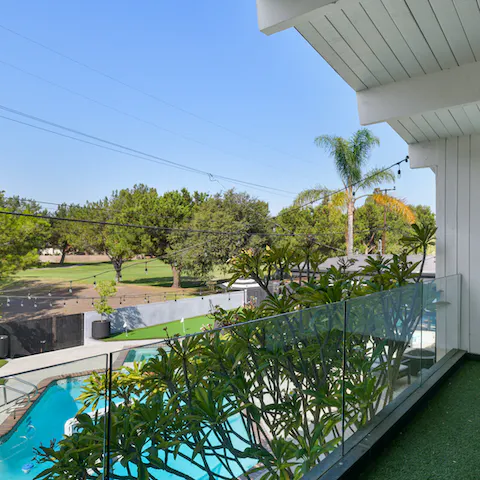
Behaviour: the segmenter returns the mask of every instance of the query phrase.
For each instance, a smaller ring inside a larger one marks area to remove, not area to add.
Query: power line
[[[179,232],[189,234],[195,233],[206,234],[240,236],[268,236],[291,237],[299,236],[322,235],[345,234],[345,232],[331,232],[323,234],[309,233],[294,233],[284,234],[273,232],[239,232],[215,230],[171,227],[165,227],[150,225],[145,225],[115,222],[99,221],[75,218],[55,217],[48,215],[0,210],[0,215],[5,215],[43,219],[54,221],[63,221],[76,223],[129,228],[135,228],[149,230],[158,230],[168,232]]]
[[[0,63],[24,74],[40,80],[53,86],[91,102],[113,111],[117,113],[133,119],[139,122],[143,123],[181,138],[218,151],[226,155],[232,156],[246,161],[250,161],[252,160],[240,155],[226,151],[218,147],[194,138],[183,134],[162,126],[152,121],[143,118],[93,98],[80,92],[73,90],[58,83],[45,78],[39,75],[28,71],[9,62],[0,59]],[[273,165],[265,165],[274,168]]]
[[[237,136],[275,151],[281,154],[297,160],[304,161],[308,163],[313,163],[286,152],[284,152],[275,147],[266,144],[244,134],[238,132],[217,122],[211,120],[204,117],[143,90],[100,70],[48,46],[42,43],[3,25],[0,25],[0,28],[25,40],[51,52],[76,64],[125,87],[181,112],[199,120],[206,122],[214,126]]]
[[[109,150],[128,155],[158,164],[165,165],[203,175],[208,177],[211,181],[220,180],[224,180],[231,183],[253,188],[256,188],[269,191],[269,193],[296,195],[296,193],[277,188],[246,181],[221,175],[215,174],[154,155],[114,142],[53,122],[1,105],[0,106],[1,110],[26,118],[78,135],[88,138],[89,140],[82,139],[41,127],[9,117],[0,115],[1,118],[64,137]],[[107,145],[100,145],[91,141],[105,143]],[[126,151],[118,150],[119,148]]]

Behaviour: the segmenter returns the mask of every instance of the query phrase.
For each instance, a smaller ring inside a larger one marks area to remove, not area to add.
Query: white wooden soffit
[[[320,10],[327,5],[335,3],[339,0],[257,0],[258,23],[260,31],[268,35],[270,35],[294,26],[304,21],[312,15],[316,10]]]
[[[409,117],[419,114],[457,106],[470,104],[480,101],[480,62],[475,62],[434,73],[384,85],[357,92],[357,98],[360,122],[363,126],[383,122],[391,122],[400,118]]]

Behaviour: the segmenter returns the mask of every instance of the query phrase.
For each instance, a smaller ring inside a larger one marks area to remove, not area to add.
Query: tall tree
[[[167,230],[176,228],[187,229],[196,209],[206,200],[207,195],[196,191],[192,194],[185,188],[179,191],[172,191],[164,193],[162,196],[158,197],[154,211],[156,225],[161,226],[166,230],[151,232],[149,241],[152,254],[159,255],[170,254],[165,259],[166,263],[169,263],[172,269],[173,282],[172,287],[179,288],[182,286],[181,279],[182,272],[185,267],[185,262],[182,253],[176,254],[177,250],[183,250],[194,242],[191,234]]]
[[[59,264],[64,265],[66,254],[72,248],[71,231],[72,224],[70,222],[58,220],[50,220],[51,228],[51,235],[48,241],[48,245],[53,248],[57,249],[61,251],[61,258]],[[58,206],[53,216],[55,218],[76,218],[82,207],[80,205],[70,204],[72,205],[63,204]]]
[[[377,186],[383,182],[393,182],[395,178],[391,171],[383,171],[381,167],[365,171],[371,153],[375,146],[379,145],[380,141],[370,130],[365,128],[357,131],[348,139],[337,136],[321,135],[315,139],[316,145],[324,149],[334,160],[337,172],[344,186],[344,190],[341,195],[347,214],[347,228],[346,235],[347,255],[353,255],[354,237],[354,222],[355,204],[357,192]],[[313,196],[316,191],[320,193],[320,189],[312,189],[309,193]]]
[[[108,256],[115,270],[117,283],[122,280],[122,267],[124,263],[138,253],[144,253],[142,241],[146,234],[146,230],[129,227],[114,226],[106,224],[86,224],[78,223],[70,226],[68,238],[71,243],[77,250],[95,253],[103,253]],[[156,191],[142,185],[136,185],[131,189],[125,189],[113,192],[111,196],[96,202],[89,202],[75,213],[78,218],[106,223],[136,224],[141,222],[143,213],[148,211],[157,197]]]
[[[180,256],[177,261],[182,263],[183,268],[197,275],[207,277],[215,267],[225,267],[229,259],[239,253],[242,249],[259,246],[265,246],[269,239],[268,234],[273,231],[269,214],[268,204],[246,193],[229,190],[223,193],[214,195],[206,200],[194,210],[189,226],[193,230],[212,230],[226,233],[224,234],[205,233],[199,232],[178,238],[176,245],[176,250],[190,246],[189,250]]]
[[[0,281],[3,281],[16,272],[16,271],[28,268],[38,262],[39,258],[38,253],[39,249],[44,247],[50,234],[50,226],[48,222],[44,220],[25,217],[21,217],[6,215],[0,215]],[[0,192],[0,209],[4,211],[11,211],[33,214],[41,212],[40,206],[35,202],[22,199],[18,197],[9,198],[5,197],[4,192]]]

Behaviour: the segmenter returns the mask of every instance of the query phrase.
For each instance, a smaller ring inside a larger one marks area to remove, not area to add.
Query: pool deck
[[[5,366],[0,369],[0,376],[3,377],[13,375],[17,375],[34,370],[58,366],[67,362],[84,361],[88,359],[94,359],[103,356],[123,350],[154,344],[163,340],[145,340],[118,342],[106,342],[100,341],[82,346],[70,348],[39,354],[12,359]]]

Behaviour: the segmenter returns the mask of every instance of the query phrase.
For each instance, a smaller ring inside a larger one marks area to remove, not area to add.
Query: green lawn
[[[20,281],[28,280],[41,281],[70,281],[88,284],[93,284],[93,275],[97,275],[97,280],[115,280],[115,273],[111,263],[107,262],[94,263],[81,265],[75,264],[66,264],[62,266],[55,264],[51,264],[45,267],[29,269],[16,274],[13,280]],[[138,260],[132,260],[124,264],[122,271],[122,279],[123,283],[152,286],[170,287],[172,283],[172,274],[170,266],[159,260],[150,261],[147,265],[149,271],[145,272],[145,263]],[[189,276],[183,276],[182,281],[182,287],[191,287],[199,285],[199,282]],[[84,280],[85,277],[92,277]]]
[[[374,460],[366,471],[360,476],[360,480],[478,480],[480,476],[480,458],[478,447],[480,440],[480,361],[468,361],[435,395],[429,402],[427,407],[413,418],[408,425],[378,457]]]
[[[146,340],[165,338],[177,335],[190,334],[200,332],[202,325],[211,324],[213,323],[212,318],[206,315],[193,317],[184,320],[184,326],[179,320],[167,323],[134,330],[127,334],[123,333],[107,339],[104,341]]]
[[[7,364],[8,362],[7,360],[1,359],[0,360],[0,368]]]

